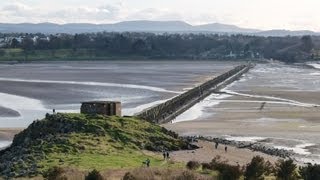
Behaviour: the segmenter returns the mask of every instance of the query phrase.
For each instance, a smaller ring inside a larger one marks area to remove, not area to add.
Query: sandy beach
[[[171,153],[171,157],[173,161],[183,162],[187,163],[189,161],[208,162],[206,163],[211,162],[211,160],[217,156],[219,156],[224,160],[228,160],[228,164],[229,163],[233,165],[237,165],[239,164],[241,166],[245,165],[250,162],[253,157],[256,156],[260,156],[274,164],[279,158],[274,156],[267,155],[263,153],[259,152],[255,152],[248,149],[241,149],[231,146],[227,146],[227,152],[225,152],[224,147],[225,149],[225,145],[219,145],[217,149],[214,148],[214,143],[206,141],[199,141],[195,144],[200,148],[195,150],[183,151],[178,151]]]

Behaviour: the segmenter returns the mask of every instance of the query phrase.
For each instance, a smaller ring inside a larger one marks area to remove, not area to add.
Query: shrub
[[[124,175],[123,180],[136,180],[136,179],[132,173],[130,172],[128,172]]]
[[[66,172],[65,171],[63,168],[59,167],[54,167],[50,169],[49,169],[45,175],[45,177],[49,180],[65,180],[68,179],[64,176],[62,175]]]
[[[200,179],[198,176],[198,175],[191,171],[185,171],[183,172],[179,175],[176,177],[171,179],[178,180],[195,180]]]
[[[316,165],[308,164],[308,166],[304,167],[300,167],[299,170],[300,176],[305,180],[316,180],[320,179],[320,165]]]
[[[236,180],[240,178],[243,173],[242,172],[240,168],[240,166],[234,166],[227,164],[221,164],[219,168],[218,167],[219,175],[219,179],[224,180]]]
[[[222,161],[220,156],[216,156],[209,164],[201,164],[203,165],[202,167],[207,169],[220,171],[219,172],[219,179],[226,180],[235,180],[240,178],[243,173],[240,167],[241,166],[233,166],[228,164],[227,161]]]
[[[200,163],[196,161],[189,161],[186,165],[186,167],[190,170],[195,170],[199,168],[200,167]]]
[[[245,180],[256,180],[263,179],[263,175],[266,174],[270,174],[272,170],[272,164],[269,162],[265,162],[264,158],[260,156],[254,156],[250,163],[246,165],[246,169],[244,175],[245,176]]]
[[[89,172],[89,173],[85,178],[85,180],[103,180],[104,179],[102,175],[101,176],[100,172],[94,169],[93,171]]]
[[[155,175],[153,171],[151,170],[153,169],[147,168],[139,168],[125,174],[125,177],[124,175],[123,180],[141,180],[139,179],[147,180],[151,180],[155,179]]]
[[[212,169],[210,163],[204,163],[200,164],[202,165],[202,170],[208,170]]]
[[[296,168],[297,170],[297,165],[295,164],[294,163],[292,159],[288,159],[290,160],[279,160],[276,164],[276,175],[278,179],[287,180],[293,180],[297,179],[297,175]]]
[[[275,169],[273,165],[270,161],[267,161],[265,164],[265,175],[269,176],[271,174],[275,172]]]

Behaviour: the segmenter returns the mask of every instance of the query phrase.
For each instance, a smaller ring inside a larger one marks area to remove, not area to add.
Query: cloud
[[[200,0],[196,1],[186,0],[165,0],[154,2],[139,0],[135,1],[123,0],[108,0],[109,4],[104,0],[90,0],[89,2],[84,0],[75,1],[67,0],[55,0],[54,3],[40,0],[6,0],[7,3],[0,2],[0,22],[18,23],[27,22],[39,23],[40,22],[67,23],[112,23],[121,21],[136,20],[181,20],[192,24],[219,23],[232,24],[244,27],[267,29],[279,28],[320,30],[320,17],[319,12],[315,10],[320,4],[320,0],[310,0],[306,2],[298,0],[268,0],[236,0],[227,0],[223,1],[217,0]],[[286,7],[285,11],[282,7]]]

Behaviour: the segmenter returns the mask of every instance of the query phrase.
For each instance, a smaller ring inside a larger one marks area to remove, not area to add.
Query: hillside
[[[292,36],[315,35],[319,35],[320,33],[311,31],[303,30],[299,31],[279,30],[277,29],[264,31],[256,29],[243,28],[233,25],[217,23],[213,23],[198,25],[192,25],[182,21],[158,21],[138,20],[136,21],[125,21],[112,24],[101,24],[79,23],[62,24],[46,23],[40,23],[36,24],[30,23],[13,24],[7,23],[0,23],[0,33],[42,33],[47,34],[66,33],[70,34],[83,33],[93,33],[106,31],[107,32],[137,32],[178,33],[198,33],[237,34],[243,34],[259,36]]]
[[[163,164],[162,158],[148,154],[145,154],[143,150],[155,151],[187,149],[189,145],[174,133],[167,130],[159,126],[139,119],[128,117],[116,117],[94,116],[79,114],[58,114],[56,115],[47,115],[45,119],[33,122],[27,129],[16,135],[10,148],[0,152],[0,177],[15,177],[38,176],[46,173],[48,169],[56,166],[74,168],[81,170],[90,170],[94,169],[103,170],[109,168],[115,169],[120,168],[130,168],[141,167],[142,162],[149,158],[154,166],[171,166],[167,164]]]

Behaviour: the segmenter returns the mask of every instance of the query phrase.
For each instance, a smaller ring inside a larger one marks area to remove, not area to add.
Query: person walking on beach
[[[216,142],[215,145],[215,149],[219,148],[218,147],[218,142]]]
[[[227,154],[227,146],[225,146],[225,151]]]

